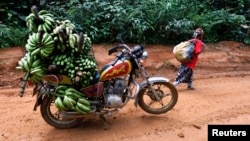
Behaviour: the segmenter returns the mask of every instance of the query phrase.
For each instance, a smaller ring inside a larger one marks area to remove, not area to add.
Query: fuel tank
[[[100,72],[100,81],[108,80],[116,77],[120,77],[130,73],[132,69],[132,63],[128,60],[121,61],[120,60],[113,66],[112,67],[111,63],[104,66]]]
[[[66,75],[62,75],[58,74],[60,75],[47,75],[43,76],[43,80],[44,78],[48,83],[56,85],[60,84],[71,85],[72,85],[71,79],[67,76]]]

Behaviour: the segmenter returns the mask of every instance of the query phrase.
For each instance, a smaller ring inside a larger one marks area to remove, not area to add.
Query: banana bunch
[[[55,42],[51,34],[44,32],[46,33],[37,32],[39,33],[32,33],[29,37],[27,41],[27,45],[26,43],[25,48],[29,53],[30,51],[32,56],[39,55],[43,58],[48,58],[54,50]]]
[[[18,66],[16,66],[16,69],[22,70],[24,72],[29,74],[29,78],[32,82],[36,83],[40,81],[47,70],[47,68],[41,63],[40,59],[35,56],[32,56],[30,52],[27,52],[23,58],[20,58],[22,59],[18,61]]]
[[[24,72],[30,73],[32,65],[33,59],[35,59],[33,56],[32,57],[30,52],[26,52],[28,53],[24,53],[26,54],[21,58],[22,59],[18,61],[18,66],[15,68],[21,70]]]
[[[47,70],[46,66],[45,65],[41,63],[40,59],[35,60],[32,64],[30,74],[29,81],[30,79],[33,83],[37,84],[40,80],[41,81],[43,76],[46,74]]]
[[[90,39],[87,35],[88,34],[83,34],[84,41],[83,42],[83,46],[82,53],[84,54],[88,54],[90,52],[92,43]]]
[[[63,70],[62,68],[63,73],[70,77],[71,81],[76,84],[83,86],[87,86],[93,79],[94,74],[98,71],[97,65],[96,65],[94,57],[90,55],[85,55],[82,54],[78,55],[68,55],[67,61],[68,60],[70,60],[70,64],[66,63],[63,64],[67,64],[64,68]],[[73,59],[70,59],[71,58]]]
[[[69,54],[56,54],[58,55],[54,55],[51,60],[52,60],[52,64],[53,64],[59,67],[60,68],[62,68],[58,71],[60,71],[59,73],[63,74],[67,74],[69,69],[70,71],[73,67],[74,69],[73,59],[74,61],[74,56],[72,56]]]
[[[61,21],[57,20],[56,22],[57,24],[55,28],[53,30],[54,40],[58,41],[57,48],[59,50],[62,52],[64,52],[68,47],[72,48],[76,47],[77,43],[78,35],[79,34],[73,33],[75,26],[70,20],[65,20]]]
[[[55,100],[55,106],[60,110],[74,110],[78,112],[83,114],[87,114],[91,111],[90,106],[90,102],[86,99],[82,93],[73,88],[68,88],[65,86],[64,86],[61,85],[56,88],[55,92],[57,96]]]
[[[52,63],[52,64],[57,65],[60,69],[61,67],[60,72],[61,74],[65,74],[70,77],[71,81],[76,84],[81,84],[82,86],[86,86],[93,80],[93,76],[97,71],[98,69],[96,64],[95,59],[92,55],[86,54],[81,53],[81,54],[76,53],[77,51],[76,47],[75,49],[71,49],[70,52],[69,52],[62,54],[58,54],[51,57]],[[81,71],[83,75],[77,75],[77,71],[78,72]]]
[[[25,20],[26,20],[26,26],[28,27],[29,31],[33,32],[33,33],[41,31],[48,32],[48,33],[52,31],[54,29],[55,25],[55,21],[53,17],[55,17],[52,14],[45,10],[40,10],[42,11],[37,12],[36,8],[33,7],[31,11],[33,12],[31,13],[27,16]]]
[[[90,55],[91,41],[87,34],[79,33],[75,33],[75,25],[69,20],[55,20],[53,15],[46,10],[42,10],[38,12],[36,8],[32,7],[31,12],[26,18],[26,24],[29,30],[32,32],[27,40],[25,47],[26,51],[27,51],[24,57],[20,59],[16,68],[22,70],[25,74],[25,80],[30,80],[34,82],[34,83],[38,83],[42,78],[48,71],[49,65],[55,65],[59,67],[59,73],[62,74],[68,75],[73,83],[83,86],[88,86],[93,79],[93,75],[97,72],[96,62],[93,56]],[[66,93],[66,89],[59,88],[62,89],[56,93],[61,96],[55,97],[55,102],[59,110],[60,109],[73,109],[87,113],[89,109],[85,108],[80,104],[82,104],[88,107],[88,104],[84,103],[83,100],[77,101],[81,98],[76,99],[74,95]],[[78,107],[76,107],[77,103],[80,103]]]
[[[74,68],[70,69],[69,68],[68,75],[72,81],[73,82],[79,85],[79,84],[84,87],[89,85],[89,84],[93,79],[94,73],[95,75],[98,70],[94,57],[90,55],[79,55],[81,56],[76,56],[74,60]]]

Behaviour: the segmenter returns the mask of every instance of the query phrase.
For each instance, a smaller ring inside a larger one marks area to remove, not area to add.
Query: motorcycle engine
[[[126,82],[125,80],[120,78],[116,78],[111,84],[110,82],[110,85],[107,90],[107,92],[104,97],[105,99],[106,107],[111,108],[119,108],[120,106],[123,102],[122,98],[125,91],[127,87],[126,86]]]

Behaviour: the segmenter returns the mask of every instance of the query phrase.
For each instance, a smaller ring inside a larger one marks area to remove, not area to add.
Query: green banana
[[[56,91],[63,90],[65,90],[69,87],[64,85],[58,85],[60,86],[56,87]]]
[[[22,61],[25,73],[26,72],[30,72],[30,68],[29,68],[27,60],[23,59],[20,61]]]
[[[37,48],[32,51],[29,52],[31,52],[31,56],[34,56],[40,53],[40,48]]]
[[[71,109],[75,109],[73,108],[75,107],[69,97],[65,95],[63,99],[63,102],[67,108]]]
[[[24,69],[20,66],[16,66],[16,69],[18,70],[22,70]]]
[[[55,106],[60,110],[65,110],[66,108],[64,105],[63,101],[62,101],[61,97],[57,97],[55,101]]]
[[[73,106],[75,106],[77,102],[77,101],[73,99],[66,95],[67,96],[69,101],[70,101],[70,104],[71,102]]]
[[[45,19],[46,24],[50,26],[54,26],[54,24],[55,20],[51,17],[50,16],[46,16]]]
[[[37,84],[40,80],[41,82],[41,77],[40,77],[36,75],[32,75],[29,79],[34,83]]]
[[[75,46],[75,39],[73,35],[71,34],[69,34],[69,44],[71,48],[74,48]]]
[[[83,98],[79,98],[77,102],[78,102],[85,105],[90,106],[90,103],[87,99]]]
[[[77,104],[75,107],[75,111],[81,113],[81,114],[85,114],[86,116],[87,112],[83,111]]]
[[[40,10],[38,13],[39,16],[46,15],[44,14],[48,14],[50,13],[46,10]]]
[[[32,74],[41,73],[43,72],[43,69],[39,68],[36,68],[32,70],[31,71],[30,73]]]
[[[89,113],[91,111],[90,107],[78,102],[77,103],[76,105],[82,110],[87,113]]]
[[[77,99],[81,98],[83,97],[75,93],[71,92],[65,92],[66,95],[71,98],[75,100],[79,100]]]
[[[62,95],[66,95],[65,91],[63,90],[57,90],[56,93]]]
[[[80,92],[73,88],[69,88],[65,91],[66,93],[70,92],[75,93],[81,96],[84,96],[84,94]]]
[[[41,64],[41,60],[40,59],[36,59],[35,62],[34,60],[31,66],[31,68],[35,68],[41,65],[40,62]]]

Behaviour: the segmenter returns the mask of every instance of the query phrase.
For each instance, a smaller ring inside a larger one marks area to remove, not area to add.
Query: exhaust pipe
[[[90,113],[85,115],[77,112],[72,112],[62,111],[62,117],[63,121],[65,119],[70,119],[85,118],[92,117],[98,115],[96,112]]]

